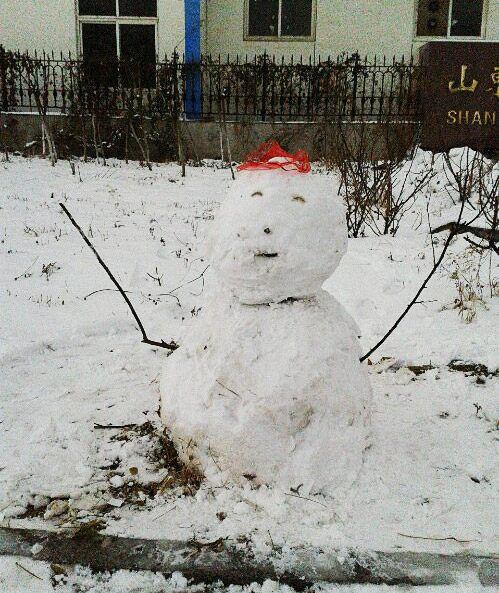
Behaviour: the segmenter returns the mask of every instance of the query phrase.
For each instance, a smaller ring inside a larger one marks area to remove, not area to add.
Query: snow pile
[[[249,478],[258,483],[274,483],[287,489],[302,487],[304,492],[332,493],[340,488],[347,490],[357,477],[365,450],[371,393],[366,370],[359,362],[358,328],[340,304],[320,287],[337,266],[346,249],[347,236],[344,210],[326,179],[279,170],[272,171],[242,171],[220,210],[211,234],[211,258],[222,286],[220,293],[213,295],[182,341],[183,346],[167,360],[162,377],[162,417],[185,463],[199,464],[206,477],[219,470],[240,484]]]

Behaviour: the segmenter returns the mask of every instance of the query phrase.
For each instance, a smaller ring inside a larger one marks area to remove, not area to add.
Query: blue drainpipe
[[[185,14],[185,62],[187,66],[186,74],[185,113],[187,119],[199,119],[201,110],[201,76],[200,65],[201,57],[200,4],[200,0],[184,0]]]

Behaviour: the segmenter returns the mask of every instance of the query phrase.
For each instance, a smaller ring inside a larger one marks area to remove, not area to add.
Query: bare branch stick
[[[83,300],[87,300],[90,297],[96,294],[103,292],[120,292],[119,290],[110,288],[103,288],[105,289],[100,289],[93,291],[84,297],[83,296]],[[163,296],[169,297],[175,299],[178,305],[181,306],[180,299],[175,295],[171,294],[164,294]],[[145,294],[141,293],[143,297],[149,300],[154,300],[154,296],[150,293]],[[137,294],[131,291],[124,291],[125,293],[130,294]]]
[[[132,118],[129,118],[129,123],[132,134],[138,145],[145,163],[150,171],[153,171],[152,166],[149,159],[149,155],[147,154],[142,142],[138,136],[135,129]]]
[[[73,225],[78,231],[85,242],[90,248],[103,268],[122,296],[127,304],[134,318],[138,325],[142,335],[142,342],[150,345],[164,348],[172,351],[178,348],[178,345],[174,342],[167,343],[162,340],[161,342],[150,340],[147,336],[145,329],[132,304],[126,293],[122,288],[93,245],[84,233],[64,204],[60,203],[62,209]]]
[[[482,239],[491,241],[492,242],[499,242],[499,230],[477,227],[465,224],[460,224],[455,222],[451,222],[440,226],[432,230],[430,234],[435,234],[447,230],[451,230],[455,234],[459,234],[470,233]]]
[[[327,508],[327,505],[319,501],[306,497],[302,496],[298,494],[287,493],[283,493],[287,496],[288,496],[301,499],[315,503]]]
[[[111,424],[107,425],[103,425],[101,424],[98,423],[94,424],[94,429],[129,429],[133,428],[137,426],[137,424],[114,425]]]
[[[452,536],[444,537],[429,537],[412,535],[401,533],[399,531],[398,535],[409,538],[413,539],[417,539],[437,541],[449,541],[447,540],[455,541],[459,543],[465,543],[478,542],[482,540],[464,540],[458,539]]]
[[[32,268],[39,258],[37,256],[35,259],[27,269],[22,273],[13,279],[16,281],[27,274]]]
[[[462,200],[461,206],[456,226],[449,229],[450,231],[443,248],[438,259],[413,298],[402,313],[381,340],[365,354],[360,359],[361,363],[370,356],[382,345],[398,326],[403,319],[412,307],[418,300],[420,295],[426,287],[427,284],[437,270],[444,258],[448,248],[452,240],[456,234],[456,229],[459,228],[466,201]]]
[[[35,574],[26,568],[18,562],[15,562],[16,566],[17,566],[33,577],[39,580],[43,580],[41,577]]]
[[[233,394],[238,397],[241,398],[241,397],[238,393],[233,390],[229,388],[220,381],[218,380],[215,381],[219,384],[219,385]]]
[[[84,297],[83,296],[83,300],[87,300],[89,297],[102,292],[108,292],[106,291],[116,292],[120,292],[119,290],[108,288],[103,288],[105,289],[100,289],[93,291]],[[131,293],[131,291],[123,291],[126,293]]]
[[[481,250],[493,250],[498,256],[499,254],[499,249],[495,246],[493,242],[492,243],[491,241],[489,245],[485,244],[479,244],[472,240],[467,237],[464,237],[464,240],[474,247]]]
[[[229,166],[231,171],[232,180],[235,180],[235,176],[232,164],[232,157],[229,137],[227,127],[225,107],[225,95],[222,91],[220,102],[221,103],[223,127],[225,135],[225,139],[226,143],[229,162]]]
[[[204,278],[204,275],[210,266],[208,264],[200,275],[199,275],[193,279],[173,289],[168,293],[160,293],[156,296],[172,296],[172,293],[190,284],[191,284],[201,278],[205,279]]]
[[[433,239],[431,236],[433,232],[431,225],[429,211],[429,201],[427,201],[426,206],[427,219],[428,223],[430,237],[432,250],[433,261],[434,265],[436,261],[435,252],[435,247]]]

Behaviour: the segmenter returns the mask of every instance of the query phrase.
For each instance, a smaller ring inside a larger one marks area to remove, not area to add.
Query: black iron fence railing
[[[223,112],[228,120],[289,121],[318,121],[335,118],[389,118],[420,119],[419,81],[422,70],[411,60],[363,59],[357,54],[340,56],[336,59],[287,61],[264,54],[253,58],[231,60],[204,56],[198,64],[186,63],[178,54],[155,65],[116,61],[87,62],[68,55],[56,57],[52,54],[25,54],[5,50],[0,45],[0,108],[4,111],[54,111],[76,115],[96,114],[114,116],[139,114],[148,117],[180,117],[182,113],[192,118],[218,118]]]

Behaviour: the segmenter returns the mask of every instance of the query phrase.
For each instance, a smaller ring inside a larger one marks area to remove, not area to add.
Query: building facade
[[[8,49],[56,51],[64,54],[127,58],[132,57],[147,61],[186,51],[194,57],[200,53],[227,56],[252,56],[266,52],[286,59],[303,57],[307,59],[357,52],[363,55],[407,56],[414,53],[425,43],[432,40],[471,41],[499,40],[499,0],[42,0],[1,0],[0,5],[0,42]]]
[[[204,52],[217,54],[252,55],[265,52],[285,57],[336,56],[344,52],[372,56],[401,56],[416,55],[420,47],[430,40],[499,40],[499,2],[495,0],[204,0]]]
[[[174,50],[183,52],[185,32],[184,27],[184,0],[0,0],[0,43],[10,50],[46,51],[81,56],[85,53],[92,55],[100,53],[104,58],[110,54],[127,59],[132,52],[148,59],[172,54]]]

